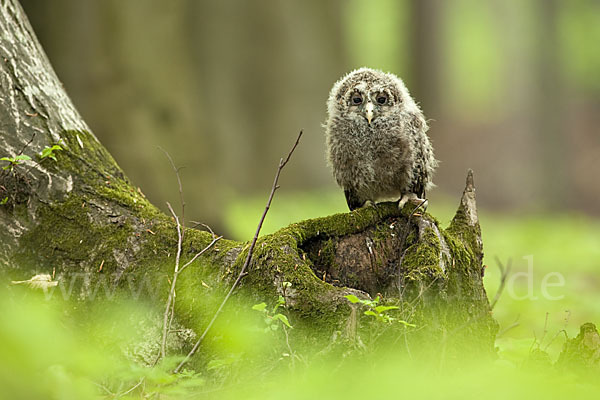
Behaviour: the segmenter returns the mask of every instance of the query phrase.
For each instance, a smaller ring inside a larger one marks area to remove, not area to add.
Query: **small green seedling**
[[[12,171],[15,166],[19,165],[22,161],[31,160],[31,157],[30,157],[26,155],[17,155],[19,156],[11,157],[4,157],[0,158],[0,161],[5,161],[9,162],[9,165],[3,167],[2,169],[5,170],[10,170]]]
[[[3,205],[7,204],[8,200],[8,196],[4,197],[1,201],[0,199],[0,205]]]
[[[267,304],[263,302],[252,306],[253,310],[264,313],[266,326],[265,331],[270,331],[268,330],[277,331],[282,323],[284,325],[291,329],[292,327],[287,317],[283,314],[276,312],[281,306],[285,305],[285,300],[283,296],[279,296],[279,298],[277,302],[270,312],[267,308]],[[280,323],[277,323],[278,320]]]
[[[54,159],[52,160],[57,161],[56,157],[55,152],[60,151],[64,150],[63,149],[60,145],[54,145],[50,147],[46,146],[41,152],[39,156],[41,161],[45,159],[48,158]]]
[[[391,323],[396,322],[404,325],[408,327],[416,327],[416,325],[407,322],[390,316],[386,313],[391,310],[400,309],[396,306],[388,306],[378,305],[380,299],[378,295],[374,300],[363,299],[359,299],[356,295],[346,295],[345,298],[353,304],[361,304],[369,308],[365,312],[364,310],[364,315],[372,316],[377,320],[386,323]]]

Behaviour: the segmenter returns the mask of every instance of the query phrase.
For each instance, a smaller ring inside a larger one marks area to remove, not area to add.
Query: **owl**
[[[337,183],[344,191],[348,208],[352,210],[381,201],[398,201],[401,209],[408,200],[417,204],[425,204],[425,192],[433,186],[432,176],[438,163],[434,157],[432,145],[427,135],[428,125],[422,112],[410,95],[402,80],[393,74],[367,68],[361,68],[347,74],[334,84],[327,102],[328,119],[325,124],[327,159]]]

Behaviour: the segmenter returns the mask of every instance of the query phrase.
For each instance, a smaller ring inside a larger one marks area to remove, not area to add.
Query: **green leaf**
[[[347,299],[352,303],[355,304],[361,302],[361,301],[357,296],[353,295],[345,295],[347,296],[343,296]]]
[[[6,157],[1,157],[3,158],[0,158],[1,161],[6,161],[13,162],[14,160],[14,159]]]
[[[56,161],[57,161],[56,157],[55,156],[54,151],[59,151],[64,149],[60,146],[58,145],[54,145],[51,147],[46,147],[41,151],[40,156],[41,159],[50,158]]]
[[[378,313],[377,315],[374,311],[370,310],[366,310],[368,311],[364,311],[365,316],[366,315],[370,315],[373,316],[378,317]]]
[[[278,301],[275,305],[272,310],[272,313],[275,313],[277,309],[281,306],[285,304],[285,299],[281,296],[279,296]]]
[[[5,205],[8,201],[8,196],[6,197],[1,200],[0,201],[0,205]]]
[[[407,322],[403,320],[398,320],[398,323],[400,323],[408,327],[412,327],[415,328],[416,326],[417,325],[413,324]]]
[[[288,327],[291,328],[293,328],[292,327],[289,322],[287,317],[285,315],[281,314],[277,314],[273,316],[274,321],[275,320],[279,320]]]
[[[381,313],[386,311],[395,309],[399,309],[399,307],[395,306],[378,306],[374,308],[377,313]]]
[[[267,306],[266,303],[262,302],[263,303],[256,304],[252,306],[252,309],[261,312],[265,312],[266,306]]]
[[[14,158],[15,161],[27,160],[31,160],[31,157],[30,157],[26,155],[19,155]]]

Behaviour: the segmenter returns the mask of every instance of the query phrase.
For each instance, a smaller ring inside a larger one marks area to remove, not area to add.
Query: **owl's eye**
[[[381,105],[383,105],[387,103],[388,99],[388,97],[386,93],[379,93],[376,98],[377,103]]]
[[[361,94],[357,92],[356,92],[352,95],[351,100],[352,104],[356,105],[360,105],[363,101]]]

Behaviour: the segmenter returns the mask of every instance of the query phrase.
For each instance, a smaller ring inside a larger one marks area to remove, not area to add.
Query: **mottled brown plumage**
[[[400,208],[408,200],[419,202],[425,198],[425,192],[433,186],[432,176],[437,164],[430,141],[426,133],[428,128],[424,115],[410,95],[401,79],[393,74],[367,68],[362,68],[351,72],[334,84],[328,100],[328,119],[325,125],[326,133],[327,158],[337,183],[344,189],[348,206],[352,210],[371,202],[400,199]]]

